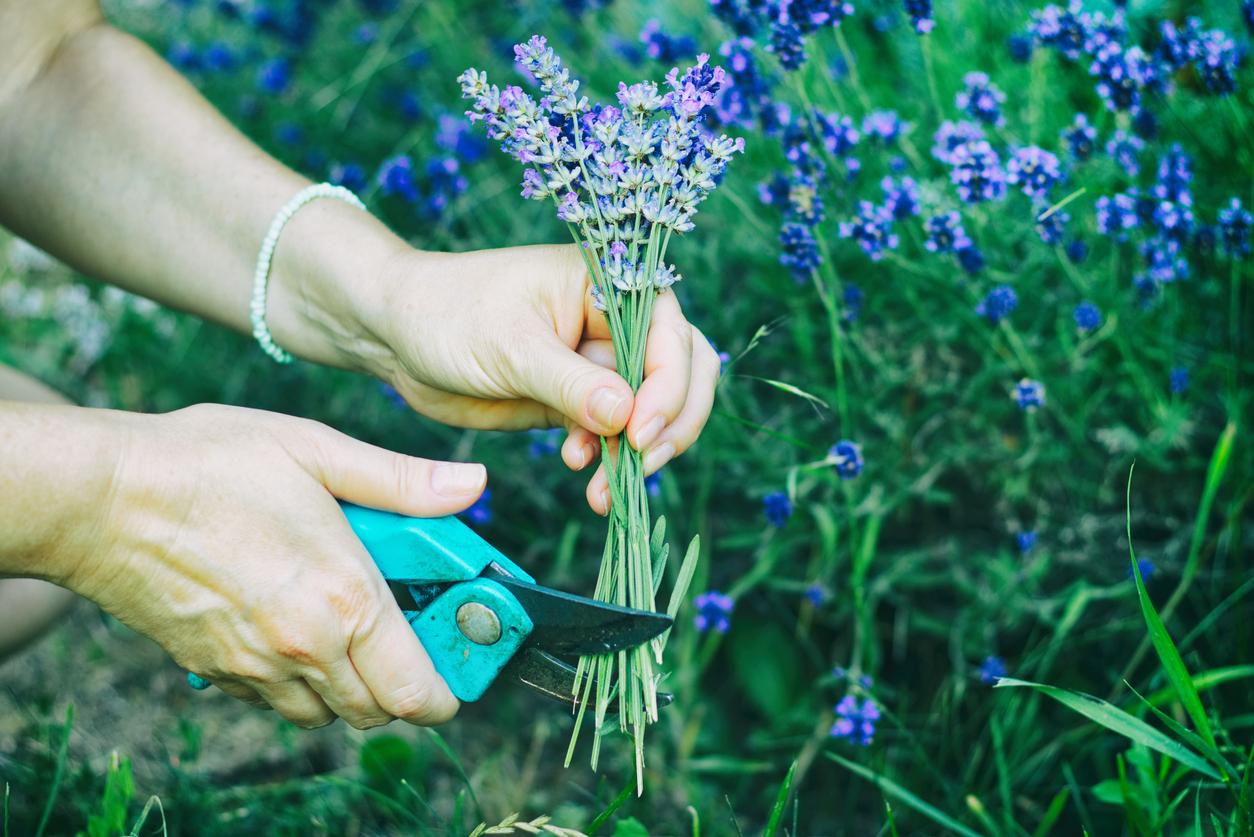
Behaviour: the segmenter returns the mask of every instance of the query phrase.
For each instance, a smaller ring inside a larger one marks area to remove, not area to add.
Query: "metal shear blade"
[[[524,647],[505,668],[501,673],[547,697],[567,705],[573,711],[579,707],[580,695],[576,693],[575,668],[560,660],[533,647]],[[668,705],[674,700],[670,693],[658,692],[656,696],[659,708]],[[618,704],[615,700],[611,705],[611,713]],[[597,688],[593,683],[593,692]]]
[[[535,625],[527,643],[551,654],[568,655],[595,655],[612,653],[637,646],[654,638],[670,628],[674,620],[665,614],[622,607],[519,580],[492,565],[485,570],[484,576],[502,585],[518,600]]]

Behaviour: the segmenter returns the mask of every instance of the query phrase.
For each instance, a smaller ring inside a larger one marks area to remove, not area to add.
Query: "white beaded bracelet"
[[[274,251],[283,228],[298,210],[308,203],[319,198],[331,198],[343,201],[364,210],[365,206],[355,194],[346,188],[327,183],[309,185],[301,190],[277,212],[262,243],[256,263],[250,312],[253,335],[264,352],[275,361],[282,364],[291,363],[293,356],[277,345],[267,324],[266,313],[269,274]]]

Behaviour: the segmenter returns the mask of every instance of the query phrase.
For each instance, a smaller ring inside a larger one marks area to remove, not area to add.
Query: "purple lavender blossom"
[[[1169,377],[1169,383],[1170,391],[1174,394],[1182,394],[1188,389],[1190,381],[1190,373],[1188,368],[1183,366],[1175,366],[1170,370]]]
[[[986,73],[978,72],[970,72],[963,77],[964,88],[955,95],[955,106],[973,119],[986,124],[997,126],[1004,124],[1004,118],[1001,112],[1001,105],[1005,100],[1005,94],[993,84]]]
[[[817,242],[810,227],[802,223],[790,222],[783,225],[780,234],[781,255],[780,262],[790,270],[796,282],[803,283],[808,281],[813,270],[820,264],[821,260]]]
[[[559,428],[530,430],[528,434],[529,438],[528,451],[530,457],[534,459],[541,459],[559,453],[563,431]]]
[[[491,506],[491,499],[492,495],[490,489],[485,489],[479,498],[468,508],[457,514],[465,518],[475,525],[486,525],[492,522],[494,515]]]
[[[1137,227],[1140,221],[1136,209],[1136,201],[1134,193],[1118,193],[1113,196],[1100,196],[1095,205],[1097,228],[1101,233],[1121,241],[1126,239],[1128,231]]]
[[[982,663],[978,670],[978,675],[981,682],[986,685],[993,685],[1001,678],[1006,676],[1007,670],[1005,663],[999,656],[989,655]]]
[[[1251,228],[1254,224],[1254,214],[1244,208],[1239,198],[1233,197],[1228,206],[1218,212],[1218,222],[1225,251],[1230,257],[1239,259],[1251,253]]]
[[[932,17],[932,0],[904,0],[905,9],[917,34],[922,35],[929,33],[934,27],[935,23]]]
[[[900,119],[896,111],[890,110],[876,110],[867,115],[862,122],[862,133],[869,139],[875,140],[885,145],[890,145],[909,129],[910,125]]]
[[[1033,37],[1027,33],[1014,33],[1007,39],[1007,50],[1011,58],[1015,63],[1024,64],[1028,63],[1031,59],[1034,47]]]
[[[365,171],[362,166],[356,163],[334,163],[329,169],[328,180],[333,184],[342,186],[356,193],[362,192],[367,187],[367,179]]]
[[[966,203],[975,203],[1001,199],[1005,193],[1006,177],[1002,170],[999,157],[986,140],[975,140],[963,144],[954,149],[951,161],[951,179],[955,186],[959,197]]]
[[[1157,88],[1160,82],[1154,63],[1138,46],[1123,48],[1119,43],[1109,42],[1096,52],[1088,72],[1097,79],[1096,89],[1110,111],[1136,113],[1140,112],[1143,91]]]
[[[683,58],[695,55],[697,50],[695,39],[687,35],[673,36],[663,31],[661,22],[654,18],[645,22],[638,39],[644,46],[645,54],[651,59],[663,64],[672,64]]]
[[[1100,326],[1102,321],[1102,315],[1100,309],[1093,303],[1089,301],[1083,301],[1074,308],[1073,316],[1077,329],[1083,333],[1091,332]]]
[[[804,598],[815,608],[821,607],[832,597],[829,592],[821,583],[815,582],[807,586],[803,593]]]
[[[938,160],[949,165],[954,164],[954,155],[957,149],[971,142],[984,140],[984,131],[977,123],[966,121],[953,121],[945,120],[940,126],[934,136],[932,155]]]
[[[1045,387],[1041,382],[1025,378],[1018,382],[1012,397],[1020,409],[1026,412],[1031,412],[1045,405]]]
[[[948,253],[958,251],[973,246],[961,223],[961,216],[956,212],[950,212],[926,219],[924,226],[927,237],[925,241],[925,247],[929,252],[938,253]]]
[[[842,293],[843,312],[842,317],[847,322],[855,322],[860,315],[865,298],[865,294],[860,287],[852,283],[846,283]]]
[[[830,730],[831,737],[844,739],[859,746],[868,746],[873,742],[877,722],[881,716],[879,708],[871,698],[866,698],[860,702],[854,694],[850,693],[843,697],[834,710],[837,717]]]
[[[387,196],[395,195],[409,203],[415,203],[418,198],[417,186],[414,176],[411,157],[404,155],[399,155],[388,159],[383,162],[376,178],[382,195]]]
[[[1138,136],[1120,130],[1115,132],[1106,145],[1106,152],[1125,173],[1129,177],[1136,177],[1140,172],[1139,153],[1145,148],[1145,142]]]
[[[710,0],[711,11],[719,18],[729,25],[737,35],[743,37],[752,36],[760,25],[766,4],[761,0]]]
[[[1152,560],[1140,556],[1135,563],[1139,572],[1143,583],[1148,585],[1156,572],[1156,568]],[[1130,565],[1127,571],[1128,579],[1133,579],[1134,575],[1132,567]]]
[[[860,445],[848,440],[841,440],[829,450],[828,460],[834,467],[840,479],[845,480],[853,479],[861,474],[864,464]]]
[[[956,250],[955,255],[959,264],[967,275],[975,276],[979,274],[987,264],[982,252],[974,244],[970,244]]]
[[[1089,122],[1087,116],[1082,113],[1077,113],[1071,125],[1062,132],[1062,138],[1073,158],[1078,161],[1087,160],[1095,152],[1097,131]]]
[[[793,513],[793,506],[786,492],[772,492],[763,498],[764,513],[769,523],[776,528],[782,528]]]
[[[916,182],[910,177],[903,178],[899,182],[890,177],[884,177],[881,182],[881,188],[884,193],[884,205],[894,220],[902,220],[919,214],[919,192]]]
[[[263,92],[275,95],[279,95],[286,91],[291,81],[291,62],[286,58],[276,58],[265,62],[260,67],[257,74],[257,87]]]
[[[1013,289],[1006,285],[999,285],[989,291],[976,307],[976,313],[987,318],[991,323],[997,323],[1009,316],[1017,306],[1018,300],[1017,295]]]
[[[841,222],[839,229],[840,238],[855,239],[863,251],[872,261],[879,261],[887,250],[897,249],[899,241],[898,236],[892,231],[893,214],[887,206],[877,206],[866,200],[859,202],[859,211],[850,221]]]
[[[731,597],[717,591],[711,590],[698,595],[694,601],[694,607],[696,611],[694,618],[694,625],[698,632],[704,633],[711,630],[721,634],[727,633],[731,626],[731,617],[735,604]]]
[[[1037,232],[1044,243],[1051,246],[1055,246],[1061,244],[1065,234],[1065,225],[1070,219],[1069,214],[1059,209],[1046,216],[1038,217],[1036,225]]]
[[[1207,89],[1212,93],[1219,96],[1226,96],[1236,91],[1235,75],[1241,60],[1241,54],[1232,38],[1220,30],[1211,30],[1201,39],[1195,65]]]
[[[768,50],[775,54],[781,65],[786,71],[793,71],[799,68],[805,61],[807,57],[802,32],[794,22],[782,15],[771,23]]]
[[[1044,198],[1053,186],[1063,178],[1058,158],[1053,154],[1035,145],[1015,150],[1006,167],[1006,183],[1019,186],[1024,194],[1032,198]]]
[[[1081,0],[1072,0],[1066,8],[1055,5],[1050,5],[1033,12],[1029,30],[1040,44],[1054,49],[1065,59],[1071,61],[1078,59],[1082,52],[1086,38],[1086,31],[1081,19]]]
[[[837,114],[825,114],[816,110],[812,115],[815,130],[821,142],[828,153],[835,157],[847,160],[860,141],[862,137],[850,117]]]

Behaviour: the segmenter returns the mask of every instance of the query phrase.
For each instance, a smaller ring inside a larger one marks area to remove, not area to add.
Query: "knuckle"
[[[440,724],[452,719],[456,714],[458,707],[455,701],[447,701],[438,695],[430,682],[423,680],[414,683],[391,696],[390,700],[383,707],[396,717],[409,722],[424,725]]]
[[[350,625],[355,625],[361,621],[364,616],[375,610],[378,597],[375,585],[361,575],[354,574],[340,579],[338,584],[329,587],[325,592],[325,599],[335,614]]]
[[[396,496],[413,500],[418,499],[422,493],[422,487],[429,484],[427,473],[430,467],[428,461],[417,458],[398,454],[391,457],[391,478],[395,488]]]
[[[367,730],[384,726],[391,722],[392,718],[373,714],[359,714],[347,719],[347,722],[356,729],[361,730]]]

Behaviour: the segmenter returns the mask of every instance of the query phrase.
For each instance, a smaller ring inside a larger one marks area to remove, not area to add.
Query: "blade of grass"
[[[1236,426],[1230,422],[1218,440],[1210,461],[1186,560],[1180,583],[1162,609],[1160,616],[1164,622],[1170,619],[1176,608],[1187,592],[1197,571],[1205,536],[1206,524],[1214,499],[1228,466],[1235,438]],[[1120,680],[1130,679],[1130,675],[1148,651],[1149,641],[1147,637],[1140,645],[1121,674]]]
[[[1085,804],[1081,790],[1069,763],[1064,761],[1062,766],[1062,770],[1071,792],[1071,797],[1074,802],[1082,824],[1082,830],[1085,835],[1094,833],[1088,810]]]
[[[1184,745],[1122,710],[1105,701],[1090,695],[1041,684],[1009,678],[1002,678],[995,684],[995,688],[1022,687],[1031,688],[1041,692],[1109,730],[1165,755],[1217,781],[1221,776],[1206,760]]]
[[[695,535],[689,545],[680,568],[679,574],[669,599],[667,609],[667,615],[674,619],[679,609],[685,601],[689,587],[695,573],[700,553],[700,535]],[[667,629],[658,639],[658,649],[664,649],[671,629]]]
[[[586,832],[590,837],[596,833],[632,795],[635,785],[634,776],[607,807],[598,814],[586,828]]]
[[[1226,760],[1219,749],[1211,746],[1197,734],[1185,727],[1173,718],[1151,704],[1129,684],[1125,683],[1132,692],[1165,726],[1189,745],[1207,757],[1217,767],[1225,777],[1236,777],[1238,773],[1233,765]]]
[[[966,827],[959,822],[898,784],[876,772],[828,751],[826,757],[861,777],[877,785],[881,792],[896,799],[939,825],[965,837],[981,837],[978,833]]]
[[[1042,819],[1033,833],[1033,837],[1046,837],[1062,813],[1070,795],[1070,787],[1064,787],[1054,796]]]
[[[73,719],[73,705],[71,704],[67,707],[62,740],[59,748],[53,777],[48,789],[48,796],[37,828],[34,837],[42,837],[52,813],[55,802],[58,795],[68,755],[69,742]]]
[[[1196,687],[1174,643],[1148,595],[1132,543],[1131,508],[1131,493],[1134,464],[1129,471],[1126,494],[1126,527],[1132,571],[1143,616],[1148,629],[1150,638],[1166,673],[1188,715],[1193,721],[1199,735],[1211,748],[1215,747],[1214,735]],[[1207,510],[1213,494],[1208,478],[1207,495],[1203,502]]]
[[[778,829],[791,794],[791,788],[798,762],[794,760],[778,790],[767,826],[764,832],[764,837],[774,837]]]
[[[821,408],[830,410],[828,403],[822,399],[792,384],[778,380],[748,375],[739,375],[739,376],[764,383],[779,390],[807,401],[817,410]]]
[[[483,810],[470,780],[457,755],[438,732],[428,727],[424,730],[434,742],[437,748],[452,764],[457,771],[465,786],[476,809],[476,817],[481,820],[485,819]]]
[[[1207,690],[1231,681],[1250,677],[1254,677],[1254,665],[1235,665],[1212,669],[1193,675],[1192,680],[1195,687],[1199,692]],[[1175,691],[1171,686],[1150,694],[1146,699],[1149,704],[1160,706],[1170,700]]]
[[[1127,779],[1125,761],[1122,754],[1116,756],[1120,790],[1126,817],[1137,833],[1150,837],[1151,833],[1151,826],[1144,816],[1144,812],[1132,796],[1131,788]]]
[[[167,824],[162,803],[158,797],[154,795],[149,797],[144,807],[127,837],[138,837],[140,829],[144,826],[152,809],[155,805],[161,818],[161,835],[167,835]]]

